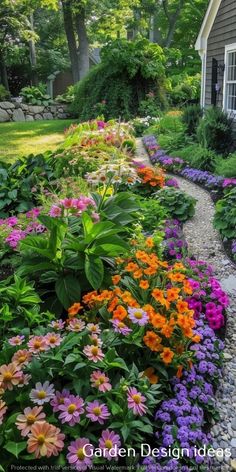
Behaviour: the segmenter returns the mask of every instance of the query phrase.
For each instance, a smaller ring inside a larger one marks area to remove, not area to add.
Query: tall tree
[[[65,31],[67,39],[69,52],[70,56],[72,72],[74,83],[76,83],[79,79],[79,66],[77,46],[76,37],[74,26],[73,11],[73,4],[72,0],[63,0],[62,2],[64,22]]]

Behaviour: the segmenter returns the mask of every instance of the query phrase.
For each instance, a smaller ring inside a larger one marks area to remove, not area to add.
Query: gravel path
[[[216,277],[220,280],[224,290],[228,293],[231,301],[230,306],[227,311],[227,326],[225,343],[223,376],[216,394],[217,409],[220,416],[220,421],[213,425],[211,432],[213,437],[213,447],[216,449],[221,448],[225,449],[230,447],[231,453],[231,458],[219,456],[212,467],[211,472],[228,472],[236,470],[236,268],[228,259],[222,247],[218,232],[213,227],[214,205],[209,194],[198,186],[180,177],[175,176],[181,189],[192,196],[197,200],[195,216],[184,225],[184,233],[189,246],[190,253],[194,254],[198,259],[205,260],[213,266]],[[147,163],[150,167],[150,162],[141,140],[137,140],[137,156],[140,161]]]

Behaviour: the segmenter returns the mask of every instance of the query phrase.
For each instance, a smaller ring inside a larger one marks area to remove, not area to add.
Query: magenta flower
[[[64,404],[60,405],[59,408],[60,413],[59,418],[60,419],[62,423],[67,423],[71,426],[74,426],[75,424],[80,422],[80,417],[83,412],[84,414],[84,403],[83,399],[78,396],[70,395],[70,396],[64,399]]]
[[[145,311],[140,308],[133,308],[129,307],[128,310],[129,318],[134,324],[138,324],[139,326],[143,326],[147,324],[149,319],[148,315]]]
[[[102,436],[99,440],[99,448],[103,450],[103,457],[106,457],[108,461],[114,459],[118,460],[117,459],[119,448],[121,445],[120,436],[113,431],[112,431],[108,429],[102,432]],[[114,450],[111,455],[110,451],[111,449],[115,449]]]
[[[85,327],[85,322],[79,319],[75,318],[74,318],[70,320],[67,328],[69,331],[76,332],[81,332]]]
[[[139,415],[141,416],[146,413],[147,409],[148,409],[146,405],[143,404],[146,402],[146,397],[145,397],[134,387],[129,387],[128,390],[128,399],[127,397],[128,403],[128,408],[133,410],[134,415]]]
[[[56,205],[52,205],[51,209],[49,211],[49,216],[54,217],[60,217],[62,215],[62,211],[61,207],[60,207]]]
[[[49,381],[45,381],[43,384],[39,382],[36,383],[35,387],[36,388],[31,390],[30,395],[30,399],[31,399],[33,403],[35,403],[39,405],[43,405],[45,403],[50,402],[50,401],[54,396],[55,389],[54,388],[53,384],[50,384]]]
[[[70,393],[69,390],[63,389],[62,392],[56,391],[56,392],[50,403],[53,408],[53,412],[57,412],[60,411],[59,407],[64,404],[65,400],[65,399],[70,397]]]
[[[98,422],[103,425],[105,421],[109,418],[110,414],[106,405],[102,403],[101,404],[98,400],[94,400],[94,401],[87,404],[86,410],[88,413],[86,416],[93,422]]]
[[[92,461],[91,457],[93,456],[93,447],[90,443],[90,440],[86,438],[80,438],[75,441],[72,441],[69,447],[68,448],[69,454],[68,452],[67,457],[68,462],[72,465],[75,470],[80,471],[86,471],[87,469],[92,467]]]
[[[100,391],[104,393],[105,392],[111,390],[112,386],[111,385],[108,377],[104,373],[99,370],[98,371],[94,370],[90,377],[91,385],[96,388]]]
[[[101,361],[104,357],[104,355],[101,349],[97,346],[91,345],[87,345],[83,350],[84,354],[86,355],[88,359],[96,363],[96,362]]]
[[[132,332],[132,328],[131,330],[126,324],[121,321],[117,319],[113,319],[112,321],[111,319],[112,326],[113,324],[114,331],[125,336],[129,335],[130,332]]]
[[[10,338],[8,341],[10,345],[15,346],[21,345],[24,341],[25,337],[24,335],[17,335],[17,336]]]

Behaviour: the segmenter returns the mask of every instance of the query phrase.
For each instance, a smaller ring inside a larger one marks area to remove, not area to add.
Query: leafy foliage
[[[10,95],[9,91],[7,91],[5,87],[1,84],[0,85],[0,101],[2,101],[10,97]]]
[[[232,148],[233,140],[233,119],[228,117],[228,115],[219,108],[214,107],[207,110],[197,129],[197,135],[199,143],[203,146],[216,152],[220,154],[227,155]]]
[[[216,209],[214,218],[214,222],[215,228],[219,230],[222,236],[226,238],[234,238],[236,233],[236,187],[230,191],[230,192],[226,194],[224,198],[218,201],[216,205]]]
[[[51,104],[53,102],[51,98],[46,92],[46,88],[47,87],[42,84],[38,85],[40,86],[31,86],[25,87],[21,90],[20,94],[25,102],[34,105],[42,105],[46,106]]]
[[[100,102],[105,104],[105,110],[103,110],[105,118],[121,117],[127,119],[135,115],[138,107],[147,94],[152,90],[156,95],[156,101],[161,108],[164,102],[163,93],[165,74],[164,68],[165,58],[163,51],[158,45],[152,44],[144,39],[133,42],[118,40],[113,42],[104,47],[101,55],[102,63],[91,70],[86,78],[79,82],[75,89],[75,99],[71,109],[76,116],[83,120],[97,116],[97,106]]]
[[[201,108],[200,105],[195,104],[197,105],[192,105],[185,108],[184,107],[182,118],[184,125],[185,123],[186,128],[186,132],[191,136],[196,134],[196,131],[203,113]]]
[[[165,208],[167,213],[170,218],[175,219],[175,218],[183,222],[186,221],[193,216],[195,212],[195,208],[196,200],[192,197],[185,193],[180,190],[175,189],[171,188],[165,188],[157,192],[156,197],[160,204]]]

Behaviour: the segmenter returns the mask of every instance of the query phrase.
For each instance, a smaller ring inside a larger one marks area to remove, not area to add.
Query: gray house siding
[[[216,58],[219,66],[223,66],[225,57],[225,46],[236,42],[236,0],[222,0],[221,4],[216,17],[208,39],[207,47],[206,70],[205,99],[205,106],[207,107],[211,105],[212,91],[212,60]],[[217,95],[217,106],[222,107],[223,105],[223,94],[224,74],[223,70],[218,70],[218,75],[217,82],[220,87],[220,91]]]

